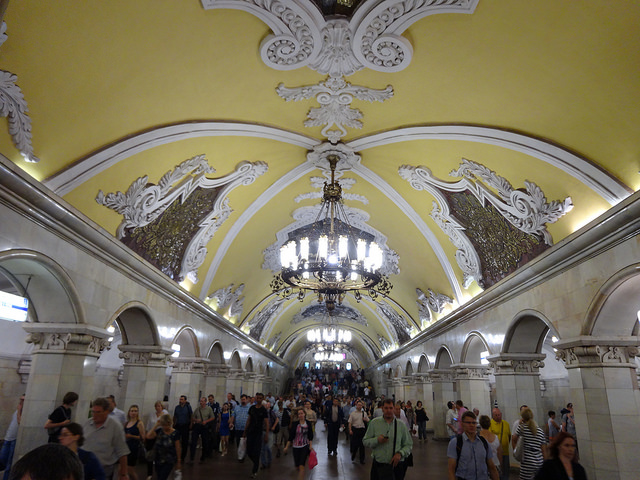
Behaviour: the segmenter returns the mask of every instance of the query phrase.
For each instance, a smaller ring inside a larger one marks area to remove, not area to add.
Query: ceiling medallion
[[[393,88],[389,85],[383,90],[349,84],[341,77],[330,77],[325,81],[317,84],[294,88],[289,88],[281,84],[275,89],[278,95],[287,101],[298,101],[315,97],[321,106],[317,108],[311,108],[304,123],[306,127],[324,126],[321,132],[332,144],[339,142],[347,133],[346,127],[357,128],[362,128],[361,119],[363,115],[361,111],[350,106],[354,98],[359,100],[383,102],[393,96]]]
[[[373,300],[379,295],[388,295],[392,287],[387,277],[380,270],[383,260],[383,250],[364,232],[358,231],[351,226],[342,202],[342,188],[335,178],[335,169],[339,158],[335,155],[329,155],[327,159],[331,169],[331,183],[325,183],[323,200],[319,213],[304,235],[281,246],[281,272],[275,275],[271,283],[272,291],[288,299],[297,288],[299,301],[303,301],[307,291],[313,291],[317,296],[319,303],[324,303],[328,311],[332,312],[341,303],[348,292],[352,292],[358,302],[361,298],[361,291],[366,291]]]
[[[9,131],[14,144],[26,161],[32,163],[36,163],[40,161],[38,157],[35,156],[32,144],[31,119],[27,114],[28,110],[27,105],[20,87],[16,84],[17,80],[17,76],[11,72],[0,70],[0,115],[8,118]],[[6,34],[7,26],[5,21],[0,26],[0,46],[8,39]]]

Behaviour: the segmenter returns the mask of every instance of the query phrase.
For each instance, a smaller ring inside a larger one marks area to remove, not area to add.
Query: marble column
[[[488,365],[470,364],[457,364],[450,366],[455,372],[455,380],[457,384],[457,395],[470,410],[477,408],[481,415],[491,415],[491,406],[488,373],[489,369]]]
[[[434,432],[434,440],[448,440],[449,436],[447,432],[446,425],[447,402],[455,400],[453,370],[445,369],[434,369],[428,372],[432,382],[433,400],[433,416],[430,415],[432,421]]]
[[[22,420],[16,445],[15,459],[37,446],[47,442],[47,433],[43,428],[49,414],[61,403],[65,393],[72,391],[78,393],[80,399],[72,412],[72,419],[82,424],[87,417],[94,390],[94,378],[97,360],[102,350],[107,347],[109,334],[106,330],[84,324],[26,323],[23,327],[28,333],[26,342],[34,344],[32,359],[23,410]]]
[[[254,395],[257,391],[255,388],[255,382],[256,374],[252,372],[245,372],[243,376],[242,383],[242,393],[243,393],[250,397]]]
[[[543,424],[546,420],[547,415],[542,406],[542,398],[540,388],[540,380],[539,369],[544,367],[545,354],[523,353],[502,353],[487,357],[493,369],[496,383],[496,399],[503,415],[503,419],[512,424],[519,418],[519,410],[521,405],[527,405],[533,410],[535,422]]]
[[[415,382],[414,376],[402,376],[403,386],[403,395],[402,400],[406,402],[406,401],[410,400],[413,406],[415,406],[417,395],[417,388]]]
[[[230,370],[228,366],[224,364],[209,364],[207,367],[204,379],[205,385],[204,389],[206,395],[213,394],[216,400],[221,404],[226,401],[227,385],[227,377]]]
[[[226,381],[226,392],[231,393],[236,396],[236,401],[240,402],[240,397],[241,393],[247,393],[242,391],[242,385],[244,377],[244,372],[240,369],[230,369]]]
[[[121,352],[119,355],[124,361],[123,369],[124,371],[122,385],[122,409],[127,411],[130,405],[139,405],[141,416],[146,426],[148,419],[154,412],[154,405],[156,401],[162,401],[165,393],[167,363],[173,351],[167,348],[153,345],[125,345],[118,346]]]
[[[434,420],[435,417],[434,412],[434,393],[433,384],[429,375],[425,373],[414,374],[414,379],[415,377],[417,395],[416,402],[419,400],[423,402],[423,406],[429,418],[427,425],[427,430],[433,430]]]
[[[177,405],[180,396],[185,395],[194,409],[198,404],[199,398],[203,392],[202,389],[205,386],[203,381],[207,360],[202,358],[179,357],[174,361],[171,378],[171,385],[169,399],[169,405]]]
[[[588,478],[598,480],[626,480],[637,479],[640,468],[640,435],[640,397],[634,357],[639,355],[640,337],[614,337],[610,338],[578,337],[560,341],[554,345],[557,349],[557,357],[564,362],[569,374],[571,396],[570,400],[573,404],[580,461],[587,471]]]

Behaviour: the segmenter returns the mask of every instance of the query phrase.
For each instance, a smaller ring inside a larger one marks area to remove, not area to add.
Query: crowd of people
[[[290,395],[277,396],[259,393],[253,396],[228,394],[221,406],[212,394],[199,399],[195,408],[183,394],[170,412],[166,402],[156,401],[146,424],[141,420],[141,407],[132,404],[126,412],[118,408],[113,396],[92,400],[90,416],[83,425],[73,422],[71,412],[79,397],[75,392],[66,393],[61,404],[50,414],[45,426],[49,444],[60,444],[72,452],[81,464],[84,480],[129,479],[138,480],[136,467],[139,461],[146,462],[147,479],[167,480],[173,471],[175,480],[180,479],[183,464],[193,463],[199,450],[199,462],[204,463],[216,453],[225,457],[232,449],[241,463],[247,456],[251,462],[250,477],[255,478],[261,468],[270,469],[274,458],[291,452],[299,480],[303,480],[309,459],[315,452],[313,447],[318,427],[325,431],[328,455],[338,456],[338,439],[342,433],[349,443],[351,462],[365,464],[367,451],[371,451],[371,480],[403,480],[408,468],[413,465],[413,442],[426,442],[429,417],[421,401],[396,401],[383,395],[376,396],[361,372],[341,372],[303,369]],[[550,411],[545,426],[541,428],[535,422],[532,410],[524,404],[520,410],[520,417],[510,424],[496,405],[488,415],[480,415],[477,409],[469,410],[459,401],[449,402],[445,422],[450,438],[447,450],[449,479],[509,479],[511,453],[520,461],[520,480],[568,478],[586,479],[585,471],[578,462],[573,406],[569,403],[557,422],[555,412]],[[24,399],[22,395],[6,434],[0,454],[0,462],[5,465],[4,480],[12,480],[11,465]]]

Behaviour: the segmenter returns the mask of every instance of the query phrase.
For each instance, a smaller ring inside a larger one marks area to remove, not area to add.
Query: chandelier
[[[303,227],[289,234],[289,241],[281,247],[280,257],[282,269],[273,279],[270,285],[273,292],[287,299],[298,288],[298,300],[303,301],[307,291],[314,291],[320,304],[324,302],[329,313],[342,303],[346,293],[351,292],[359,303],[361,299],[361,291],[366,292],[374,300],[379,294],[387,296],[393,287],[387,277],[380,272],[383,258],[383,253],[371,234],[352,227],[345,212],[342,199],[342,188],[335,178],[335,171],[338,160],[337,155],[327,155],[331,171],[331,183],[325,182],[320,210],[314,222],[309,226]]]

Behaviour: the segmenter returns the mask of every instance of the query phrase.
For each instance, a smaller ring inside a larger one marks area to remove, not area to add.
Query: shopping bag
[[[318,464],[317,455],[315,451],[316,450],[311,450],[309,456],[309,469],[312,469]]]
[[[517,461],[521,463],[523,458],[523,454],[524,446],[523,437],[519,436],[516,446],[514,449],[513,453],[514,457]]]
[[[237,454],[238,460],[243,460],[246,454],[247,443],[246,438],[247,437],[242,437],[240,440],[237,451]]]

